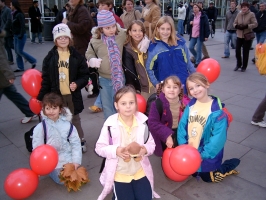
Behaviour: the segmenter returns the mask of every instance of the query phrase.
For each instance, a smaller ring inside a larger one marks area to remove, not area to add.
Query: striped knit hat
[[[116,22],[116,21],[114,17],[112,12],[105,10],[101,10],[97,15],[98,28],[99,27],[105,27],[110,26],[117,23]]]

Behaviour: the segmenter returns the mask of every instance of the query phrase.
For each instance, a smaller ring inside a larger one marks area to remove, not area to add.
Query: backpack
[[[32,152],[33,148],[32,145],[33,135],[33,131],[36,126],[33,126],[31,129],[24,134],[24,138],[26,145],[27,150],[30,152]],[[44,144],[46,144],[47,140],[47,132],[45,120],[42,120],[43,129],[44,133]],[[69,138],[73,130],[73,125],[74,124],[70,123],[70,128],[69,133],[67,137],[67,141],[69,142]]]
[[[145,123],[143,124],[146,124],[145,128],[144,139],[144,144],[146,144],[149,138],[150,133],[149,132],[147,124]],[[112,139],[111,131],[110,128],[111,126],[106,127],[108,128],[109,138],[109,144],[111,145],[113,144]],[[103,173],[102,172],[105,166],[106,158],[103,158],[99,173]]]
[[[148,116],[149,116],[149,114],[152,102],[156,101],[155,102],[156,108],[159,114],[160,117],[160,119],[163,113],[163,104],[160,98],[159,99],[156,93],[155,93],[153,94],[148,98],[147,103],[145,115]]]
[[[258,44],[256,45],[255,58],[255,63],[257,68],[260,75],[266,75],[266,45],[265,43],[263,44]]]

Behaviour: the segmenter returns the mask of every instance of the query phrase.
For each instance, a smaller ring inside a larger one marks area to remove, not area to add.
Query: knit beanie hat
[[[53,33],[52,31],[53,35],[54,41],[59,37],[62,36],[66,36],[70,38],[71,40],[72,36],[71,38],[71,32],[69,28],[66,24],[62,23],[61,23],[57,25],[53,28]]]
[[[110,26],[117,23],[116,22],[116,21],[114,17],[112,12],[105,10],[101,10],[97,15],[98,28],[99,27],[105,27]]]

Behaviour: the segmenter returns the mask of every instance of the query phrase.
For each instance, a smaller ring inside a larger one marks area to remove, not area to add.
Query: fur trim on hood
[[[72,114],[69,108],[65,107],[62,108],[65,110],[65,114],[61,114],[60,113],[59,118],[61,118],[70,122],[71,122],[72,118]],[[41,115],[42,119],[48,119],[48,118],[43,112],[43,110],[41,110]]]

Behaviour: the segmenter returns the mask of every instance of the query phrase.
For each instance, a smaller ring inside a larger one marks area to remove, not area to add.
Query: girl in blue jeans
[[[24,71],[24,65],[23,58],[30,63],[31,63],[33,69],[34,67],[35,69],[37,60],[35,58],[23,51],[27,38],[25,28],[25,17],[20,7],[20,5],[18,1],[17,0],[13,0],[10,4],[10,5],[12,12],[13,17],[12,26],[12,31],[14,35],[14,48],[16,55],[16,60],[18,68],[13,72],[17,72]]]

